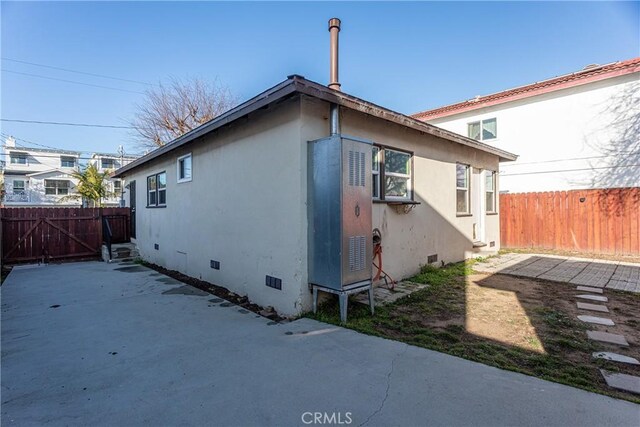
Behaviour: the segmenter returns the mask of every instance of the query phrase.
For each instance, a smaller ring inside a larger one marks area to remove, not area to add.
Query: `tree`
[[[76,186],[77,194],[69,195],[62,198],[61,201],[63,201],[81,198],[90,202],[91,207],[101,207],[103,199],[114,195],[108,189],[108,180],[110,171],[100,172],[95,164],[90,164],[82,170],[72,172],[71,176],[79,181]]]
[[[139,144],[146,148],[156,148],[165,144],[227,111],[235,105],[236,101],[229,88],[219,83],[219,81],[209,82],[196,78],[185,80],[173,78],[168,85],[161,85],[146,92],[146,97],[142,104],[137,105],[137,112],[129,124],[134,128]]]

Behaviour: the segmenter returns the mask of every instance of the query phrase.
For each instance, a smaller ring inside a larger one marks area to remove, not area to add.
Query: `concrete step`
[[[130,259],[134,259],[139,257],[139,253],[134,243],[124,243],[122,244],[113,244],[111,249],[111,257],[109,257],[108,247],[105,245],[102,246],[102,257],[105,262],[109,262],[117,260]]]

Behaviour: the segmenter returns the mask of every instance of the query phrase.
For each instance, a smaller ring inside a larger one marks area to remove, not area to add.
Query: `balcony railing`
[[[29,203],[30,201],[30,196],[23,192],[19,192],[21,193],[9,193],[5,194],[4,199],[5,202],[18,203]]]

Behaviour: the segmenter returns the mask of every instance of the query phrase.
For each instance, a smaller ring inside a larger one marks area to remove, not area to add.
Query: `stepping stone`
[[[580,315],[579,314],[578,319],[584,322],[608,326],[613,326],[616,324],[610,319],[585,315]]]
[[[615,373],[601,369],[600,371],[608,385],[613,388],[637,394],[640,394],[640,377],[624,374]]]
[[[629,364],[634,365],[640,365],[640,361],[632,357],[610,352],[596,352],[592,353],[592,358],[599,358],[612,361]]]
[[[577,302],[577,307],[580,309],[595,311],[608,313],[609,311],[607,307],[603,305],[591,304],[587,303]]]
[[[576,290],[579,291],[585,292],[589,292],[601,294],[603,293],[603,289],[599,288],[592,287],[586,286],[577,286]]]
[[[580,298],[595,301],[604,302],[608,302],[608,298],[604,296],[592,295],[585,294],[581,295],[578,295],[575,297]]]
[[[595,331],[587,331],[587,335],[589,339],[602,342],[614,344],[626,347],[630,346],[624,336],[605,332]]]

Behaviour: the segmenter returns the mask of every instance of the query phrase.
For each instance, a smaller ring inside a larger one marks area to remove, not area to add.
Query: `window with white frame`
[[[468,165],[458,163],[456,166],[456,210],[457,214],[470,214],[470,166]]]
[[[373,158],[372,175],[373,181],[372,188],[373,198],[381,200],[412,200],[411,177],[411,165],[412,153],[397,150],[393,149],[373,146]]]
[[[13,164],[19,164],[26,165],[27,163],[27,154],[25,153],[21,153],[14,152],[10,153],[10,163]]]
[[[23,180],[14,180],[13,183],[13,194],[24,194],[26,188],[25,187],[25,181]]]
[[[76,160],[74,157],[66,156],[61,156],[61,167],[74,168],[76,165]]]
[[[486,197],[485,205],[485,209],[487,213],[497,213],[496,200],[496,172],[487,170],[485,172],[485,199]]]
[[[192,181],[192,156],[190,152],[189,154],[179,157],[177,161],[177,183]]]
[[[379,159],[380,153],[380,148],[375,146],[372,149],[372,194],[373,198],[378,199],[380,198],[380,163]]]
[[[468,123],[468,137],[479,141],[483,141],[492,140],[497,138],[497,118],[492,118],[490,119],[486,119],[474,122]]]
[[[114,169],[116,168],[116,164],[115,159],[109,158],[102,158],[101,161],[101,168],[104,169]]]
[[[64,180],[45,180],[45,195],[65,195],[69,194],[70,181]]]
[[[162,172],[157,174],[149,176],[147,179],[147,207],[159,207],[166,206],[166,173]]]
[[[119,180],[115,180],[117,181],[113,181],[113,185],[114,193],[118,196],[120,196],[122,192],[122,182]]]

